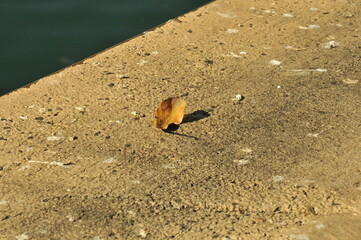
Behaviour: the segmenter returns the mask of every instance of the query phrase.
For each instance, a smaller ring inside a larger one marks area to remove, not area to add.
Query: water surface
[[[109,0],[103,1],[75,0],[0,0],[0,42],[1,46],[0,55],[0,95],[25,85],[58,70],[138,34],[207,3],[209,0],[129,0]]]

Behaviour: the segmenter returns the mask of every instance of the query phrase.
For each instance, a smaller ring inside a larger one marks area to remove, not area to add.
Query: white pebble
[[[359,83],[359,80],[357,79],[343,79],[342,82],[346,84],[355,84]]]
[[[321,69],[319,68],[317,69],[300,69],[290,70],[293,72],[303,73],[306,72],[323,72],[321,73],[325,72],[329,71],[326,69]]]
[[[222,17],[227,18],[234,18],[237,16],[235,15],[227,13],[217,12],[216,13],[216,14]]]
[[[26,151],[28,152],[32,152],[33,151],[33,147],[26,147]]]
[[[243,96],[239,94],[237,94],[236,96],[235,94],[235,99],[233,100],[241,101],[243,98]]]
[[[233,160],[233,162],[237,163],[239,165],[245,165],[249,163],[249,160],[243,159],[239,159],[241,160]]]
[[[66,216],[66,217],[70,222],[74,222],[75,220],[73,216],[69,215]]]
[[[279,175],[275,176],[273,178],[274,183],[275,182],[280,182],[284,180],[284,177]]]
[[[52,165],[66,167],[64,168],[68,168],[69,167],[65,166],[65,164],[61,162],[52,161],[52,162],[45,161],[41,161],[31,160],[27,162],[32,163],[39,163]]]
[[[28,165],[23,165],[25,166],[21,166],[18,170],[20,171],[24,171],[30,169],[30,166]]]
[[[29,239],[29,237],[26,233],[22,233],[24,234],[14,237],[18,240],[25,240]]]
[[[317,29],[321,27],[318,25],[308,25],[308,29]]]
[[[319,9],[312,7],[309,9],[312,11],[317,11]]]
[[[306,236],[302,234],[291,234],[290,237],[291,239],[302,240],[308,240],[310,239]]]
[[[326,226],[323,224],[318,224],[314,226],[316,227],[314,228],[319,229],[324,229]]]
[[[328,49],[335,48],[340,45],[339,44],[339,43],[335,41],[331,40],[333,41],[330,41],[324,44],[323,47],[323,48]]]
[[[83,106],[78,106],[80,107],[75,107],[75,109],[81,112],[84,112],[85,111],[85,107]]]
[[[237,33],[240,31],[236,29],[227,29],[226,32],[227,33],[232,34]]]
[[[319,137],[317,136],[321,133],[308,133],[307,136],[310,137]]]
[[[318,69],[320,68],[314,70],[317,72],[327,72],[329,70],[325,69]]]
[[[294,15],[286,13],[282,15],[282,16],[290,18],[294,17]]]
[[[141,60],[141,61],[137,63],[137,65],[142,66],[143,66],[147,63],[149,62],[145,60]]]
[[[147,236],[147,232],[143,229],[140,229],[139,231],[139,235],[144,238]]]
[[[230,57],[240,58],[243,56],[240,56],[246,54],[246,52],[240,52],[240,55],[238,55],[232,52],[227,53],[229,54],[223,55],[222,53],[223,56]]]
[[[106,159],[102,162],[107,163],[112,163],[116,161],[114,157],[110,157]]]
[[[271,10],[265,10],[262,12],[267,13],[275,13],[275,11]]]
[[[49,136],[48,138],[47,136],[47,141],[57,141],[63,139],[63,137],[55,136]]]
[[[307,26],[299,26],[299,28],[304,30],[311,29],[317,29],[321,27],[318,25],[309,25]]]
[[[22,115],[18,117],[21,118],[19,119],[25,120],[29,117]]]
[[[271,60],[270,63],[272,65],[277,66],[281,65],[282,62],[277,60]]]
[[[247,153],[251,153],[254,151],[250,148],[244,148],[240,150],[243,152]]]
[[[317,182],[315,180],[311,180],[305,179],[307,180],[303,180],[302,183],[305,184],[311,184]]]

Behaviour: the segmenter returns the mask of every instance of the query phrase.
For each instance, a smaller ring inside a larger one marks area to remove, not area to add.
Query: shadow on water
[[[189,114],[187,114],[185,115],[181,124],[189,123],[201,120],[202,119],[209,117],[210,115],[209,113],[203,110],[198,110],[194,112]],[[174,124],[170,124],[167,129],[163,130],[163,131],[167,133],[176,135],[181,136],[192,138],[196,140],[199,140],[199,138],[185,134],[177,133],[176,132],[180,127],[181,126]]]

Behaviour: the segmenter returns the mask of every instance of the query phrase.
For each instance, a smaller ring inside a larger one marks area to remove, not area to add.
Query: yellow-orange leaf
[[[186,102],[183,100],[179,98],[168,98],[162,102],[156,112],[155,117],[153,124],[156,128],[165,129],[167,129],[170,124],[179,124],[182,122],[184,115],[184,110],[186,106]]]

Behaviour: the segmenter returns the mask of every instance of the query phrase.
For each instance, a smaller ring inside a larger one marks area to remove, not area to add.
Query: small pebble
[[[251,153],[254,151],[250,148],[244,148],[240,150],[243,152],[247,153]]]
[[[142,66],[146,64],[147,63],[149,62],[145,60],[141,60],[141,61],[137,63],[137,65]]]
[[[308,29],[317,29],[321,27],[318,25],[308,25]]]
[[[234,34],[240,31],[236,29],[227,29],[226,32],[230,34]]]
[[[314,226],[316,227],[314,228],[319,229],[324,229],[326,226],[323,224],[318,224]]]
[[[244,99],[244,97],[242,95],[238,94],[236,96],[235,94],[235,99],[233,100],[240,101]]]
[[[271,60],[270,63],[272,65],[277,66],[281,65],[282,62],[277,60]]]
[[[359,83],[359,80],[355,79],[343,79],[342,82],[346,84],[350,84],[350,85]]]
[[[114,157],[110,157],[106,159],[102,162],[107,163],[112,163],[116,161],[116,159]]]
[[[49,136],[48,138],[47,136],[47,141],[57,141],[63,139],[63,137],[53,136]]]
[[[274,176],[273,179],[274,182],[280,182],[284,180],[284,177],[279,175],[278,176]]]
[[[147,236],[147,232],[143,229],[140,229],[139,231],[139,235],[143,238],[145,238]]]
[[[245,165],[249,163],[249,160],[243,159],[239,160],[233,160],[233,162],[237,163],[239,165]]]
[[[309,25],[307,26],[299,26],[299,28],[304,30],[311,29],[317,29],[321,27],[318,25]]]
[[[328,49],[335,48],[339,46],[339,43],[335,41],[331,40],[333,41],[330,41],[324,44],[323,47],[323,48]]]
[[[308,240],[310,239],[306,236],[302,234],[291,234],[290,237],[291,239],[300,240]]]
[[[24,234],[14,237],[18,240],[25,240],[29,239],[29,237],[26,233],[22,233]]]
[[[81,112],[84,112],[85,111],[85,107],[83,106],[78,106],[80,107],[75,107],[75,109]]]

